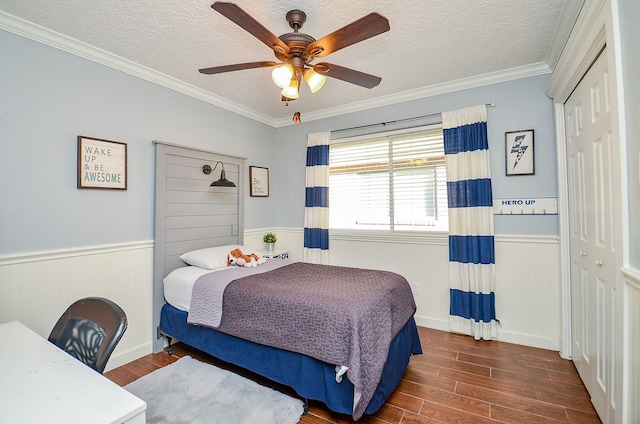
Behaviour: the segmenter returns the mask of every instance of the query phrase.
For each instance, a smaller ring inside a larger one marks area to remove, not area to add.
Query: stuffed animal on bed
[[[240,249],[233,249],[228,255],[227,267],[233,265],[244,267],[254,267],[258,265],[266,262],[266,259],[259,256],[253,253],[249,255],[244,254]]]

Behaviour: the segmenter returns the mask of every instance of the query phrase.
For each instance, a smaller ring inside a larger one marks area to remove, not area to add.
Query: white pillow
[[[223,245],[225,246],[220,246],[195,250],[184,253],[179,258],[189,265],[198,267],[209,270],[213,270],[225,267],[227,266],[228,253],[232,250],[238,248],[244,251],[244,246],[240,245]]]

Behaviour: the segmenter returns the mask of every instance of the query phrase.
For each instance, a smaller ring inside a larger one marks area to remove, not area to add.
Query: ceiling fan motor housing
[[[292,29],[296,32],[303,26],[306,21],[306,15],[303,11],[296,9],[289,11],[286,15],[286,19]]]
[[[288,55],[274,47],[274,53],[279,60],[290,63],[293,66],[303,67],[305,63],[309,63],[314,57],[315,53],[307,50],[308,46],[316,41],[314,37],[298,31],[306,21],[306,13],[298,9],[294,9],[287,13],[286,18],[290,26],[295,32],[283,34],[278,38],[291,49]],[[297,57],[304,57],[303,63],[299,65],[291,60]],[[322,47],[318,47],[323,51]]]

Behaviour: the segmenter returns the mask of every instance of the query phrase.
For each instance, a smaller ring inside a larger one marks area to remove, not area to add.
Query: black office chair
[[[108,360],[127,327],[127,318],[125,312],[115,303],[107,299],[96,297],[91,297],[75,301],[64,313],[57,322],[50,334],[48,340],[60,348],[98,372],[103,373]]]

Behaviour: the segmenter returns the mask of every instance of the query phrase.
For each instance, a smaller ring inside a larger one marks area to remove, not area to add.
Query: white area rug
[[[233,373],[185,356],[174,363],[153,372],[125,386],[126,389],[147,403],[146,415],[148,424],[164,423],[176,424],[180,423],[189,424],[293,424],[298,422],[303,412],[303,402],[261,385]]]

